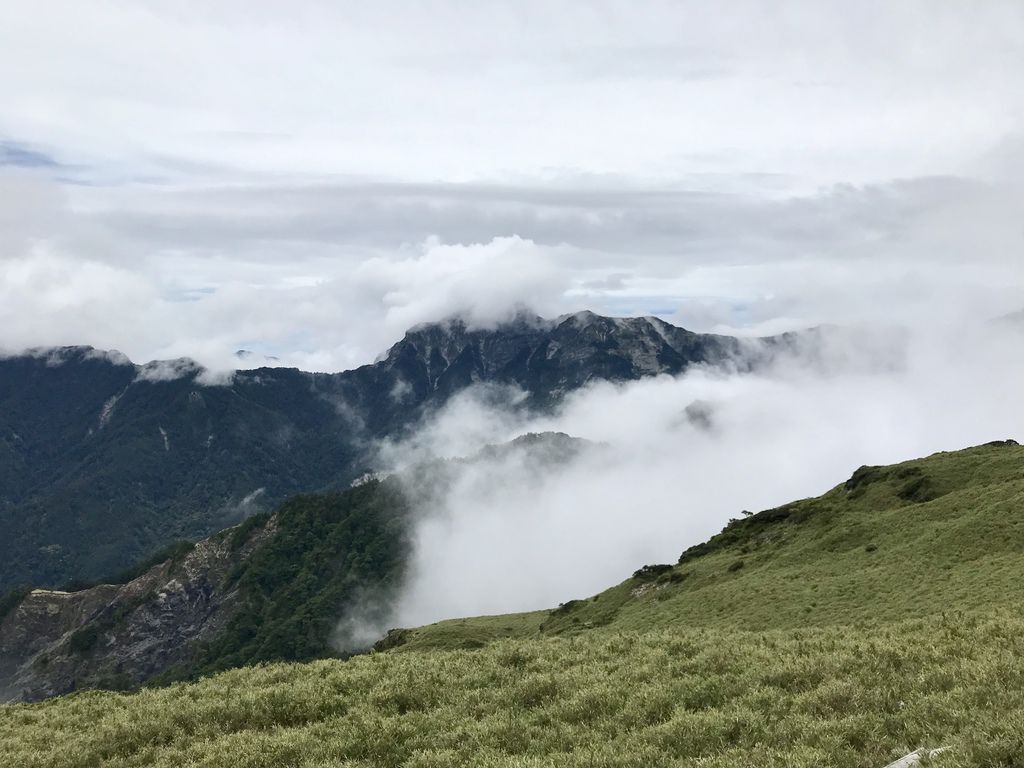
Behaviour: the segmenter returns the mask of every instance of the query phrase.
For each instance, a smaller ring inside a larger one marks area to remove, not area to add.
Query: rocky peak
[[[514,384],[522,388],[539,403],[592,379],[625,380],[662,373],[676,374],[691,364],[717,362],[739,351],[735,340],[725,337],[696,334],[653,317],[614,318],[583,311],[548,320],[524,312],[494,327],[472,327],[459,318],[418,326],[392,347],[383,363],[388,369],[419,380],[424,391],[449,393],[457,387],[480,381]]]

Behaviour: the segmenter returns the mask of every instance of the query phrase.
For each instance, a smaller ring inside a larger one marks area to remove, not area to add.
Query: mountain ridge
[[[294,368],[264,367],[217,375],[186,358],[136,365],[121,354],[80,347],[38,349],[27,355],[0,358],[0,592],[23,583],[55,587],[75,578],[95,579],[122,569],[177,538],[200,538],[297,493],[343,488],[372,467],[376,440],[398,437],[459,393],[474,385],[509,387],[525,394],[518,408],[551,409],[567,394],[595,380],[623,382],[661,374],[676,375],[697,364],[748,370],[769,363],[772,357],[792,347],[798,337],[792,335],[753,340],[696,334],[651,318],[620,319],[579,312],[550,321],[525,314],[493,329],[476,328],[457,318],[411,329],[377,362],[339,373],[307,373]]]
[[[261,370],[289,370],[312,375],[337,375],[376,365],[390,358],[403,343],[438,335],[485,335],[493,333],[528,332],[548,333],[564,325],[579,328],[601,325],[605,327],[628,328],[637,333],[646,326],[655,330],[664,329],[669,336],[681,331],[687,336],[723,339],[765,339],[797,336],[799,331],[758,337],[738,337],[722,334],[694,332],[668,322],[654,315],[632,316],[605,316],[586,309],[549,318],[521,310],[504,319],[494,322],[467,321],[462,315],[455,314],[436,321],[424,321],[410,326],[401,338],[377,356],[374,361],[338,371],[307,370],[287,365],[261,365],[229,368],[211,367],[190,356],[171,358],[156,358],[139,363],[117,348],[100,348],[85,344],[34,346],[20,350],[0,349],[0,360],[24,357],[43,359],[49,366],[57,366],[77,356],[110,362],[115,365],[133,368],[145,378],[157,378],[158,374],[146,371],[163,371],[175,378],[206,372],[212,374],[209,386],[228,383],[228,374]],[[241,363],[255,358],[255,352],[240,348],[233,355]],[[279,363],[279,357],[263,356],[264,363]]]

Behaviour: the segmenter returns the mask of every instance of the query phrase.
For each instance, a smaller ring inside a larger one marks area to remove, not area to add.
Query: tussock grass
[[[202,680],[128,695],[105,692],[81,693],[44,703],[0,708],[0,743],[5,765],[44,768],[80,766],[224,766],[622,766],[690,765],[866,768],[881,765],[920,746],[954,745],[955,751],[938,761],[942,766],[1021,765],[1024,738],[1024,619],[1003,613],[987,619],[951,617],[895,623],[883,629],[746,632],[717,629],[593,634],[568,638],[497,641],[480,650],[381,653],[348,660],[249,667]]]

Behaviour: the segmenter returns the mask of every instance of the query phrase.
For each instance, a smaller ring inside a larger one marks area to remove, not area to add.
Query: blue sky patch
[[[0,141],[0,166],[8,166],[32,168],[55,168],[62,165],[52,157],[42,152],[32,149],[24,144],[8,141]]]

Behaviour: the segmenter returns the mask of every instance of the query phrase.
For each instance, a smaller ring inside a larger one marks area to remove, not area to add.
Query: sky
[[[370,362],[413,325],[458,313],[479,324],[494,324],[522,303],[547,316],[588,308],[608,315],[656,315],[695,330],[755,334],[824,323],[964,323],[1024,309],[1024,138],[1024,6],[1018,2],[652,2],[499,3],[495,2],[139,2],[44,0],[0,5],[0,326],[0,350],[79,343],[123,351],[137,361],[190,356],[211,367],[232,367],[242,348],[306,369],[334,371]]]

